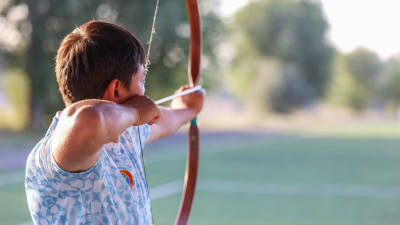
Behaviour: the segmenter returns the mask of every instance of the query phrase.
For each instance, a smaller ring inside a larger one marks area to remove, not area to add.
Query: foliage
[[[372,90],[376,90],[378,88],[377,83],[381,70],[382,64],[377,54],[367,49],[363,48],[358,48],[346,56],[346,64],[350,72],[356,81],[366,89]]]
[[[339,52],[336,52],[333,63],[333,70],[332,79],[330,83],[327,94],[327,100],[332,103],[336,105],[340,105],[345,106],[357,111],[360,111],[366,108],[367,104],[368,96],[367,91],[356,78],[352,74],[349,69],[346,59],[346,55]]]
[[[333,77],[329,89],[328,95],[327,97],[328,101],[332,102],[338,105],[343,105],[357,111],[361,111],[367,109],[375,99],[380,98],[380,94],[382,87],[380,80],[381,76],[382,64],[377,54],[364,48],[359,48],[346,55],[338,52],[335,55],[333,70]]]
[[[240,81],[237,85],[245,83],[252,87],[248,90],[249,96],[246,100],[249,107],[253,107],[257,110],[268,109],[280,113],[289,113],[295,108],[299,108],[311,103],[310,99],[314,98],[315,94],[312,89],[298,73],[299,70],[296,67],[285,64],[278,60],[273,58],[258,58],[251,62],[249,62],[247,67],[241,67],[244,71],[235,71],[239,73],[236,77],[241,77]],[[249,77],[249,73],[254,79],[245,79]]]
[[[18,131],[24,128],[27,124],[29,120],[29,79],[26,73],[20,69],[11,69],[6,72],[0,83],[3,83],[5,93],[8,98],[7,102],[4,106],[0,106],[0,128],[8,128],[9,130],[13,130]]]
[[[290,112],[294,108],[300,108],[307,105],[311,103],[311,99],[315,96],[315,89],[309,85],[303,77],[299,73],[298,69],[286,66],[281,68],[280,78],[280,85],[273,88],[269,94],[271,101],[271,107],[274,111],[282,113],[286,113]]]
[[[250,55],[251,59],[260,58],[273,58],[279,60],[283,68],[278,76],[282,77],[280,84],[282,86],[275,87],[269,92],[268,97],[273,109],[283,112],[286,112],[305,105],[319,97],[323,96],[330,77],[330,67],[332,56],[332,47],[326,42],[325,35],[328,25],[323,16],[321,5],[313,1],[303,0],[299,1],[291,0],[268,0],[252,2],[241,10],[235,16],[235,21],[233,29],[239,33],[238,40],[237,57],[233,62],[233,71],[243,66],[248,67],[247,63],[254,60],[243,59],[249,56],[248,51],[255,53]],[[252,75],[248,75],[248,79],[257,79],[257,76]],[[285,110],[275,106],[285,104]],[[252,62],[252,67],[260,66]],[[264,76],[267,76],[264,71]],[[250,48],[254,50],[247,50]]]
[[[254,2],[244,9],[239,12],[237,16],[237,28],[242,30],[259,51],[260,55],[276,57],[284,62],[295,64],[299,69],[306,81],[317,89],[319,94],[323,94],[324,86],[328,80],[329,76],[329,66],[332,53],[332,49],[327,43],[325,39],[325,33],[328,27],[327,23],[323,17],[321,6],[317,3],[305,0],[301,1],[285,0],[286,1],[271,0],[262,2]]]
[[[385,79],[384,88],[384,96],[390,105],[397,107],[400,103],[400,57],[398,56],[394,56],[388,60],[385,66],[384,75]]]

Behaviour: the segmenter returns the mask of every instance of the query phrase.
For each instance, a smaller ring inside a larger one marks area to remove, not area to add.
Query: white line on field
[[[297,136],[293,138],[283,139],[285,140],[262,140],[258,139],[254,140],[247,140],[245,145],[242,144],[244,140],[229,142],[230,143],[222,142],[209,143],[203,148],[204,150],[200,149],[200,155],[206,155],[232,151],[244,150],[248,151],[252,148],[256,148],[262,146],[268,146],[276,144],[284,144],[302,140],[314,138],[319,137],[325,136],[328,134],[317,134],[315,135],[307,135]],[[182,151],[176,152],[178,151],[171,152],[166,149],[164,152],[169,154],[165,154],[151,155],[153,156],[148,158],[145,162],[147,164],[172,160],[178,159],[186,157],[186,151]],[[208,146],[212,146],[213,150],[207,150]]]
[[[27,221],[29,222],[26,222],[18,224],[19,225],[33,225],[35,224],[31,221]]]
[[[149,189],[150,195],[151,200],[154,200],[172,195],[178,193],[182,192],[183,188],[183,180],[178,180],[174,181],[157,186]]]
[[[206,180],[200,179],[198,185],[198,190],[200,191],[233,193],[279,195],[317,196],[332,196],[337,197],[341,196],[354,197],[372,197],[395,198],[400,198],[400,186],[369,185],[355,184],[323,184],[289,183],[261,182],[230,181],[216,180]]]
[[[315,184],[293,183],[258,182],[231,181],[211,180],[199,179],[196,191],[209,192],[236,193],[245,194],[285,195],[308,196],[326,196],[339,197],[343,196],[350,197],[371,197],[394,198],[400,198],[400,186],[394,186],[372,185],[348,184]],[[183,180],[177,180],[150,189],[151,199],[154,200],[172,195],[181,192],[183,188]]]

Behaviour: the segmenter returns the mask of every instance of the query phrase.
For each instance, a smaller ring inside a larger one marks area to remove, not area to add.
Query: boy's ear
[[[117,78],[114,78],[110,83],[104,94],[104,99],[107,100],[114,102],[118,104],[119,102],[121,92],[122,84]]]

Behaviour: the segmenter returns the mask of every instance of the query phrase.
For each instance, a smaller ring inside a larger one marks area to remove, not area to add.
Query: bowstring
[[[141,151],[141,161],[143,169],[145,180],[146,187],[147,189],[147,193],[149,197],[150,200],[150,196],[149,189],[147,179],[147,175],[145,167],[145,160],[144,160],[142,144],[141,139],[139,126],[137,126],[137,129],[139,140]],[[152,224],[154,225],[154,221],[152,212],[152,208],[150,204],[151,217],[152,219]]]
[[[148,48],[145,65],[145,73],[147,76],[149,65],[151,64],[149,58],[150,53],[151,49],[151,45],[153,40],[153,37],[156,32],[155,31],[155,27],[156,19],[158,11],[159,4],[159,0],[157,0],[156,5],[155,13],[154,14],[152,28],[149,42],[147,44],[149,45]],[[149,189],[147,179],[147,175],[145,167],[145,160],[144,160],[142,144],[140,134],[139,125],[137,128],[139,140],[141,151],[141,160],[145,178],[145,181],[147,189],[147,193],[150,200],[150,196]],[[150,207],[152,222],[153,225],[154,225],[154,220],[151,205]]]
[[[150,39],[148,43],[148,49],[146,58],[145,67],[145,73],[147,76],[148,70],[148,68],[151,63],[150,62],[149,58],[151,47],[151,46],[153,39],[154,34],[156,33],[155,28],[156,19],[158,11],[159,4],[159,0],[157,0],[155,12],[153,19],[152,29]]]

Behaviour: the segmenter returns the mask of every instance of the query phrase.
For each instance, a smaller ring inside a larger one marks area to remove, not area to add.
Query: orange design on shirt
[[[131,191],[133,187],[133,177],[131,173],[129,171],[125,170],[120,170],[120,172],[130,187]]]

